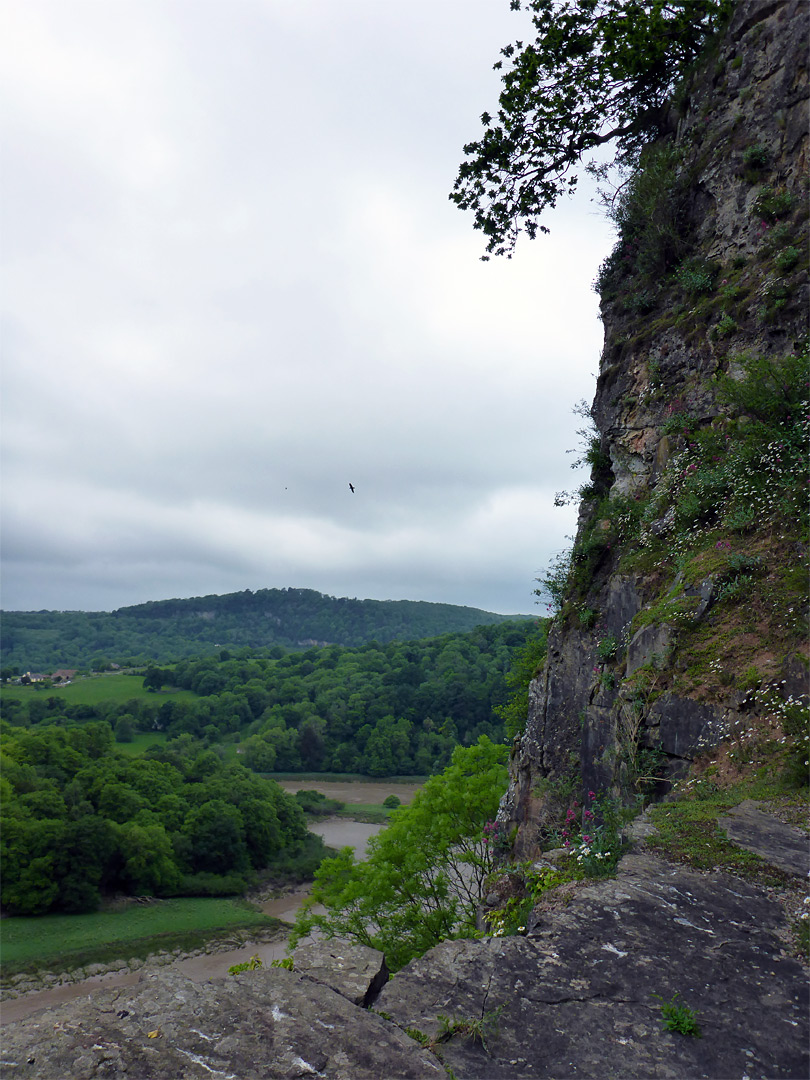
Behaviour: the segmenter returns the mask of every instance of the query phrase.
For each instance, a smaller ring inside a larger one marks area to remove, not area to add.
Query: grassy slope
[[[156,745],[163,746],[167,740],[167,736],[165,732],[142,732],[134,735],[130,742],[115,742],[115,748],[116,750],[131,757],[138,757],[151,747]]]

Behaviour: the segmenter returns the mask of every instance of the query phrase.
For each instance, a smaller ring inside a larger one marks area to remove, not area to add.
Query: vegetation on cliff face
[[[487,239],[485,260],[491,255],[511,255],[521,228],[533,239],[538,231],[548,232],[538,217],[577,185],[576,166],[587,153],[606,143],[615,143],[619,161],[633,162],[642,146],[663,129],[666,101],[676,81],[726,19],[731,9],[730,0],[569,0],[512,0],[511,9],[530,11],[536,39],[506,46],[494,68],[505,69],[497,116],[483,113],[484,136],[463,148],[468,160],[462,163],[450,198],[461,208],[474,211],[474,225]]]
[[[780,358],[741,354],[731,360],[733,374],[719,373],[715,382],[718,404],[727,409],[706,422],[699,415],[674,411],[661,427],[670,455],[655,484],[630,495],[588,494],[583,501],[583,523],[566,564],[549,583],[561,601],[561,618],[581,626],[598,625],[599,612],[590,606],[601,566],[609,559],[615,573],[644,575],[650,587],[650,600],[627,625],[623,641],[599,640],[598,649],[602,670],[621,680],[626,645],[643,626],[667,624],[673,639],[658,658],[657,694],[669,687],[714,700],[730,687],[745,692],[756,690],[767,676],[768,653],[785,658],[800,648],[806,637],[807,493],[804,480],[810,435],[810,397],[807,382],[810,369],[805,345],[802,352]],[[677,666],[662,677],[675,645],[678,641]]]

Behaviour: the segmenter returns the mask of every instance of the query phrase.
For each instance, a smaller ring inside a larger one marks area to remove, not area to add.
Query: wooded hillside
[[[286,588],[154,601],[109,612],[3,612],[0,640],[4,668],[48,673],[58,667],[100,669],[112,662],[121,664],[162,663],[236,648],[289,650],[319,644],[335,644],[352,647],[371,641],[382,643],[429,637],[532,616],[506,616],[468,607],[417,601],[380,601],[330,597],[309,589]]]
[[[525,685],[545,651],[545,624],[525,621],[480,628],[468,634],[449,634],[422,641],[365,645],[357,649],[315,648],[277,658],[212,656],[144,670],[143,684],[152,692],[125,701],[101,698],[106,677],[78,680],[67,688],[7,685],[2,692],[3,716],[18,728],[104,721],[122,742],[140,731],[170,739],[165,751],[171,761],[173,739],[184,751],[189,740],[205,748],[239,743],[240,760],[257,771],[339,771],[373,775],[426,774],[442,770],[459,741],[468,746],[482,734],[501,742],[511,721],[507,705],[510,692]],[[192,693],[180,696],[166,692],[172,687]]]

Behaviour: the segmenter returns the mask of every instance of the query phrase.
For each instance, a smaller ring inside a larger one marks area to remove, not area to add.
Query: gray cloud
[[[481,239],[447,198],[464,143],[478,134],[478,114],[495,103],[499,79],[491,70],[500,46],[526,32],[520,16],[486,0],[415,0],[398,6],[363,0],[196,0],[72,0],[4,0],[5,241],[3,607],[106,609],[147,599],[276,586],[307,586],[337,595],[444,600],[511,612],[532,610],[533,578],[574,529],[572,511],[553,508],[553,491],[575,484],[565,450],[576,443],[573,403],[591,396],[602,336],[591,281],[612,240],[587,191],[552,215],[552,236],[521,244],[512,262],[480,263]]]

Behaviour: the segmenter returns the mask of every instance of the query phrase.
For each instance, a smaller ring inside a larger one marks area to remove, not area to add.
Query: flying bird
[[[355,491],[355,488],[353,484],[350,481],[348,485],[352,493],[356,492]]]

